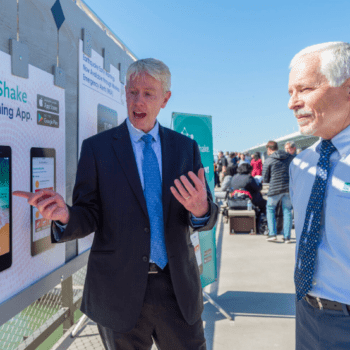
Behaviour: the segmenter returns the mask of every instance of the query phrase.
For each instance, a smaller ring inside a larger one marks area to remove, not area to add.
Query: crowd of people
[[[289,165],[298,152],[296,145],[293,141],[286,142],[284,146],[284,150],[278,150],[278,144],[274,141],[269,141],[266,145],[266,156],[263,164],[259,151],[252,154],[246,153],[227,152],[224,154],[221,150],[218,154],[217,162],[214,162],[215,180],[215,186],[224,192],[228,191],[232,193],[236,190],[243,190],[249,192],[252,199],[252,203],[257,210],[257,224],[266,217],[268,229],[268,233],[267,242],[277,241],[277,232],[283,233],[283,241],[287,244],[291,242],[292,216],[292,207],[289,192]],[[269,188],[267,194],[267,200],[263,198],[261,191],[263,182],[269,184]],[[282,211],[282,216],[278,214]]]

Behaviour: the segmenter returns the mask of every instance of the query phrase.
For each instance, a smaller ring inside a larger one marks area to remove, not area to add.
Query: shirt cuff
[[[192,225],[194,228],[198,228],[202,227],[206,225],[210,218],[210,213],[208,213],[203,217],[198,218],[191,213],[191,221]]]
[[[67,224],[61,224],[57,221],[54,221],[54,226],[53,224],[52,229],[53,235],[56,241],[59,242],[61,240],[63,233],[67,226]]]

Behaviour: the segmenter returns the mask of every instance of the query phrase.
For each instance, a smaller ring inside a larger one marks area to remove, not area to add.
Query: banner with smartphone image
[[[195,140],[198,144],[201,156],[202,163],[204,168],[207,181],[212,194],[214,197],[214,188],[213,149],[212,124],[212,117],[210,116],[179,113],[172,113],[172,128],[176,131]],[[191,240],[194,247],[200,274],[202,287],[204,287],[214,282],[217,276],[216,247],[215,239],[216,233],[216,226],[213,230],[202,232],[196,232],[191,235]]]
[[[65,90],[54,86],[53,75],[29,65],[29,78],[25,79],[17,77],[11,74],[11,56],[0,51],[0,128],[1,132],[0,143],[0,303],[6,300],[37,281],[65,263],[65,244],[51,244],[50,231],[50,221],[45,220],[36,209],[31,207],[24,198],[12,196],[12,192],[16,190],[35,192],[41,189],[54,189],[65,198]]]
[[[110,73],[103,69],[104,58],[92,49],[91,58],[83,53],[83,41],[80,39],[79,46],[79,138],[79,155],[83,140],[96,134],[120,125],[127,117],[127,112],[125,96],[125,89],[124,85],[120,83],[120,73],[118,69],[110,64]],[[91,247],[94,235],[92,234],[85,238],[78,240],[78,253],[80,254]]]

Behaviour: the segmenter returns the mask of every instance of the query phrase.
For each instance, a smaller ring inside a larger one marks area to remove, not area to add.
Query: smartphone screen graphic
[[[31,148],[31,192],[34,193],[44,189],[49,189],[55,191],[56,186],[55,181],[56,174],[55,167],[55,150],[46,148]],[[31,250],[32,256],[34,256],[53,247],[51,240],[50,233],[51,221],[43,218],[39,211],[34,207],[31,208]]]
[[[11,209],[12,205],[11,200],[11,192],[12,194],[11,185],[11,148],[7,146],[0,146],[0,272],[10,267],[12,263],[12,224]]]

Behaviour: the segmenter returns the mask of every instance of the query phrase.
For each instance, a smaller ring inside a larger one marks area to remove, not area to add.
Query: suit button
[[[147,233],[151,232],[150,231],[148,227],[146,227],[145,229],[144,227],[144,232]]]
[[[148,257],[147,256],[143,256],[143,258],[142,258],[144,262],[148,262]]]

